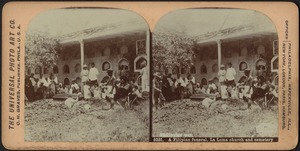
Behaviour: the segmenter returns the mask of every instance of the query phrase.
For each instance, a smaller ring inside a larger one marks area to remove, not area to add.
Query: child
[[[87,82],[83,87],[84,94],[84,98],[85,100],[89,100],[91,98],[90,87],[89,83]]]

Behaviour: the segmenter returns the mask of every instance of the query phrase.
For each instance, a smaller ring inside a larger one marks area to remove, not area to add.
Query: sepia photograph
[[[263,14],[253,10],[217,8],[215,9],[185,9],[173,11],[163,16],[157,23],[153,32],[152,47],[152,68],[153,72],[152,85],[152,137],[173,137],[186,138],[197,137],[204,138],[219,137],[237,137],[243,139],[237,141],[245,141],[244,137],[252,138],[261,137],[278,139],[278,37],[276,27],[269,18]],[[206,139],[201,141],[210,141]]]
[[[149,141],[149,83],[149,50],[150,34],[147,22],[139,15],[131,11],[121,9],[103,8],[63,8],[48,10],[41,13],[32,19],[28,26],[25,42],[25,109],[24,129],[25,141],[34,142],[77,142],[142,142]]]
[[[292,2],[199,2],[195,1],[181,2],[71,2],[31,2],[11,1],[3,3],[2,18],[2,131],[2,146],[8,150],[223,150],[292,150],[297,148],[299,128],[299,41],[299,7]]]

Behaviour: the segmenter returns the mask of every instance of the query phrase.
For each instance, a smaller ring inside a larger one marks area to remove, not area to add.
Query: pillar
[[[215,41],[217,42],[218,52],[218,67],[220,71],[221,61],[221,56],[222,58],[221,53],[221,41],[219,40]],[[218,91],[221,92],[221,86],[219,82],[218,87]]]
[[[84,41],[82,40],[78,41],[80,42],[80,49],[81,63],[81,72],[83,70],[84,60]]]
[[[146,30],[146,52],[147,66],[147,70],[148,70],[147,74],[148,78],[146,91],[148,91],[149,93],[150,89],[150,80],[151,82],[150,77],[150,30]]]
[[[221,60],[221,56],[222,58],[221,53],[221,41],[219,40],[215,41],[217,42],[218,52],[218,67],[220,70]]]

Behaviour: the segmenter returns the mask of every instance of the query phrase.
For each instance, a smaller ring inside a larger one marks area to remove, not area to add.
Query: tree
[[[195,45],[196,47],[195,41],[191,38],[182,33],[172,31],[174,32],[154,33],[153,35],[152,48],[153,48],[152,52],[153,64],[155,66],[162,66],[168,68],[172,68],[175,66],[184,67],[182,68],[187,68],[195,61],[193,61],[195,57],[194,51]]]
[[[27,68],[46,67],[51,67],[56,64],[56,63],[58,59],[58,51],[60,47],[59,40],[55,38],[51,37],[47,34],[39,33],[36,33],[32,34],[27,34],[26,36],[25,49],[25,65]]]

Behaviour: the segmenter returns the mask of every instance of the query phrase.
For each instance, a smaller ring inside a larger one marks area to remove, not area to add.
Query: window
[[[53,73],[56,74],[59,72],[58,69],[57,65],[56,67],[55,65],[53,68]]]
[[[257,54],[264,54],[265,52],[265,47],[263,45],[259,45],[257,48]]]
[[[76,64],[75,67],[75,72],[78,73],[81,71],[81,67],[80,64]]]
[[[111,67],[110,63],[107,61],[106,61],[102,63],[102,71],[106,71],[110,69]]]
[[[207,85],[207,82],[206,78],[202,78],[201,83],[203,85]]]
[[[266,70],[266,63],[264,59],[258,59],[256,63],[256,70]]]
[[[41,67],[37,67],[35,70],[35,74],[40,74],[41,72]]]
[[[248,64],[244,61],[241,61],[239,65],[239,71],[243,71],[247,69],[248,68]]]
[[[200,69],[201,73],[200,71],[201,74],[206,74],[207,73],[207,69],[205,65],[202,65]]]
[[[68,78],[65,78],[64,81],[64,85],[70,85],[70,82]]]
[[[192,65],[190,69],[190,73],[192,74],[196,74],[196,69],[194,65]]]
[[[218,65],[216,64],[215,63],[212,67],[212,71],[213,73],[217,73],[218,71]]]
[[[70,73],[69,68],[69,66],[68,65],[64,65],[63,68],[63,73],[66,74]]]
[[[127,59],[121,59],[119,62],[119,70],[129,70],[129,63]]]
[[[240,56],[247,56],[247,47],[243,47],[240,51]]]

